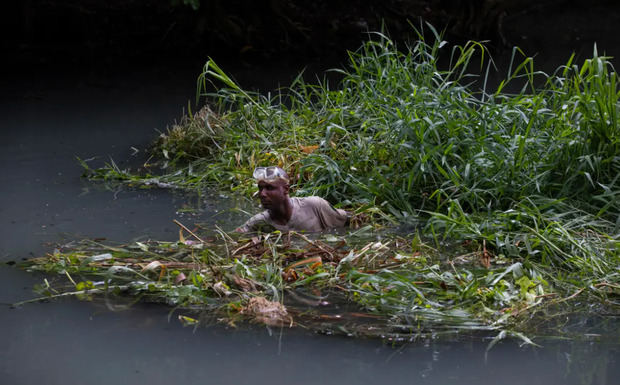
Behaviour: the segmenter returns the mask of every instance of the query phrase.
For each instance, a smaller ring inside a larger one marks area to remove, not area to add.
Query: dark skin
[[[280,179],[272,181],[260,180],[258,183],[258,196],[263,207],[268,210],[272,220],[279,225],[285,225],[291,218],[293,208],[289,198],[289,186],[286,181]]]

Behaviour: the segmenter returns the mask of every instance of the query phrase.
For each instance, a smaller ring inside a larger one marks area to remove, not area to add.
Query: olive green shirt
[[[264,226],[269,226],[283,232],[292,231],[318,232],[328,229],[342,227],[345,225],[348,217],[346,211],[333,208],[330,203],[322,198],[316,196],[297,198],[289,198],[292,205],[292,214],[290,219],[284,226],[273,222],[268,210],[266,210],[250,218],[244,225],[238,229],[242,232],[255,231]]]

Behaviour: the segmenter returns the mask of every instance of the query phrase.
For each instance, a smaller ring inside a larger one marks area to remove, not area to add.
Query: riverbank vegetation
[[[573,56],[551,75],[536,71],[532,58],[517,59],[522,53],[516,48],[505,79],[491,89],[488,75],[493,68],[482,43],[472,42],[449,49],[431,26],[426,34],[400,51],[390,39],[379,33],[350,56],[348,67],[334,70],[342,77],[337,86],[325,80],[307,84],[300,75],[290,87],[274,95],[244,91],[211,59],[198,79],[197,99],[207,103],[161,135],[153,148],[154,162],[139,173],[112,165],[96,170],[83,163],[88,177],[136,186],[155,186],[197,190],[219,188],[250,196],[254,188],[251,176],[254,167],[277,164],[289,171],[297,195],[319,195],[355,213],[355,221],[367,236],[357,243],[355,234],[328,235],[316,240],[294,234],[303,245],[291,243],[290,235],[275,234],[248,239],[233,237],[218,229],[217,242],[188,241],[143,243],[103,252],[105,245],[80,244],[30,264],[30,268],[64,273],[81,295],[114,290],[185,306],[212,306],[231,314],[244,314],[257,296],[277,303],[301,290],[321,298],[327,292],[386,322],[380,335],[471,329],[494,329],[506,332],[537,334],[532,325],[543,325],[576,308],[618,316],[620,287],[620,139],[617,73],[595,47],[591,58],[577,64]],[[315,310],[301,311],[295,316],[277,309],[289,324],[302,323]],[[401,224],[396,236],[385,229]],[[89,275],[102,276],[97,286]],[[83,281],[72,279],[73,274],[84,275]],[[479,69],[480,76],[471,75],[472,68]],[[60,290],[48,285],[45,291]]]

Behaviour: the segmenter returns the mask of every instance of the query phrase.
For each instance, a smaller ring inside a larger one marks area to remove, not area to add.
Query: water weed
[[[450,320],[474,319],[477,326],[501,325],[501,310],[514,319],[514,295],[522,300],[518,312],[533,314],[544,298],[588,294],[617,312],[620,211],[620,141],[617,73],[595,47],[591,58],[578,65],[572,57],[551,75],[536,71],[531,57],[518,62],[520,51],[516,48],[507,75],[494,91],[489,88],[485,77],[480,81],[469,72],[475,63],[484,63],[485,47],[476,41],[450,49],[431,26],[427,34],[400,51],[386,35],[377,33],[357,51],[349,53],[349,66],[336,70],[342,78],[335,87],[326,80],[309,85],[301,75],[287,88],[274,95],[245,91],[212,60],[208,61],[197,81],[197,99],[207,104],[160,136],[152,149],[162,170],[139,174],[121,170],[113,164],[99,170],[83,164],[90,177],[144,185],[200,190],[210,186],[249,195],[253,192],[251,173],[256,166],[278,165],[288,170],[298,195],[319,195],[357,213],[359,222],[376,220],[415,224],[420,235],[445,254],[445,242],[451,245],[464,243],[481,256],[483,265],[490,268],[499,261],[507,265],[505,269],[474,272],[436,268],[428,261],[418,266],[413,262],[396,270],[381,268],[374,274],[349,268],[346,277],[348,295],[367,309],[392,316],[407,329],[420,320],[450,324]],[[450,58],[447,70],[438,63],[440,52]],[[417,286],[411,282],[435,282]],[[491,62],[482,65],[489,73]]]
[[[345,332],[352,335],[390,338],[403,341],[414,337],[480,331],[501,331],[513,333],[533,333],[529,322],[537,313],[573,309],[579,300],[608,299],[620,290],[617,278],[601,275],[592,278],[588,285],[575,292],[575,283],[584,281],[578,274],[560,276],[549,266],[525,260],[518,261],[502,256],[483,266],[484,252],[471,244],[454,246],[461,252],[445,255],[413,236],[383,235],[379,241],[375,235],[333,234],[310,238],[300,233],[281,234],[277,233],[234,239],[223,233],[209,239],[193,240],[189,234],[182,232],[178,242],[139,242],[127,245],[108,245],[86,240],[65,245],[46,257],[28,260],[21,265],[28,270],[57,274],[59,278],[47,280],[38,289],[43,296],[34,301],[70,295],[85,299],[103,298],[109,303],[124,297],[163,303],[177,308],[183,323],[202,323],[225,322],[232,325],[248,319],[271,325],[304,327],[323,332]]]

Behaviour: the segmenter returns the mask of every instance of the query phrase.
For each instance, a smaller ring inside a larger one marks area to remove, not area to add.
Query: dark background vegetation
[[[445,32],[446,39],[454,44],[472,39],[485,40],[494,55],[500,55],[515,45],[521,46],[528,55],[543,54],[547,51],[569,52],[574,50],[584,58],[590,55],[594,41],[604,41],[607,52],[619,45],[620,6],[613,0],[594,0],[587,2],[572,0],[393,0],[370,1],[356,0],[331,1],[327,0],[301,1],[275,0],[108,0],[21,0],[4,4],[1,18],[3,63],[11,71],[57,67],[68,69],[92,69],[120,63],[143,65],[183,61],[189,64],[203,63],[209,55],[219,61],[239,62],[249,66],[259,63],[286,61],[300,63],[344,61],[347,49],[356,49],[367,36],[364,32],[380,30],[383,23],[394,40],[406,41],[414,36],[410,23],[417,25],[424,19]]]

